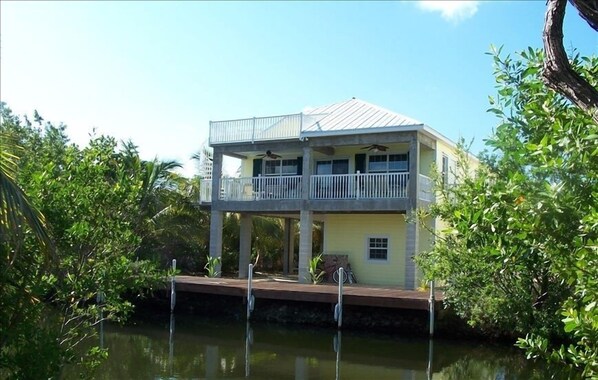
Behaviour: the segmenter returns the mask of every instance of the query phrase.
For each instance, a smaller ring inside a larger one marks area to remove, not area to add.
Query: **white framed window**
[[[298,167],[297,159],[284,159],[280,160],[268,160],[264,161],[264,175],[271,176],[280,176],[297,175],[297,171]]]
[[[373,155],[369,156],[368,165],[368,173],[378,173],[401,172],[407,172],[409,169],[408,153],[402,154],[395,154]]]
[[[384,262],[388,261],[389,247],[389,238],[386,236],[366,236],[366,259],[369,261]]]
[[[320,175],[341,174],[349,174],[349,159],[335,159],[333,160],[318,160],[316,164],[316,174]]]
[[[448,186],[449,182],[449,159],[447,155],[443,153],[442,158],[442,173],[441,171],[442,177],[442,183],[444,187]]]

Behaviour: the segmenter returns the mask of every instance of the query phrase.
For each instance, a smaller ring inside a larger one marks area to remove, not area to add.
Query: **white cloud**
[[[442,0],[420,0],[417,4],[420,9],[430,12],[439,12],[443,19],[456,24],[467,19],[472,17],[477,13],[479,1]]]

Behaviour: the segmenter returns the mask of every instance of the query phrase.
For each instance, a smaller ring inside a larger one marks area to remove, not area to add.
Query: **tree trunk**
[[[598,91],[579,75],[571,66],[563,46],[563,23],[566,4],[567,0],[548,0],[543,36],[545,55],[543,77],[547,86],[567,97],[572,102],[586,112],[598,123]],[[574,3],[579,11],[581,9]]]

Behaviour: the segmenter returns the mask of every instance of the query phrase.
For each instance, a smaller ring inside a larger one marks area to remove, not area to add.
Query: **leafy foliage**
[[[207,260],[206,264],[204,268],[207,272],[206,276],[212,278],[218,277],[221,273],[217,270],[221,263],[221,257],[215,257],[207,256]]]
[[[313,257],[312,258],[309,262],[309,272],[311,280],[314,285],[319,283],[320,281],[321,283],[322,278],[325,274],[325,270],[324,272],[321,268],[320,270],[320,265],[323,261],[322,254]]]
[[[491,110],[500,120],[494,135],[486,144],[494,151],[485,155],[478,169],[470,167],[463,152],[458,167],[459,184],[448,188],[438,187],[442,200],[430,212],[444,221],[446,228],[443,235],[438,237],[433,251],[419,256],[418,261],[428,276],[446,281],[447,302],[472,324],[496,334],[527,336],[519,341],[519,345],[527,350],[530,357],[545,357],[552,361],[564,362],[583,370],[585,376],[598,376],[598,312],[596,308],[598,288],[598,127],[590,116],[571,104],[562,96],[546,88],[541,79],[542,52],[530,48],[517,59],[502,56],[500,49],[493,52],[498,93],[497,99],[490,98]],[[571,65],[594,86],[598,85],[598,59],[575,56]]]
[[[41,116],[36,115],[37,127],[28,122],[24,124],[3,105],[0,134],[12,136],[16,144],[22,147],[21,156],[13,181],[23,189],[32,205],[44,215],[54,254],[49,261],[43,249],[32,236],[37,227],[2,233],[0,271],[2,287],[0,291],[2,334],[0,357],[3,377],[27,378],[55,376],[63,364],[69,362],[81,362],[83,368],[103,356],[102,351],[92,347],[84,360],[77,359],[76,349],[82,341],[95,334],[94,326],[102,320],[98,309],[102,307],[108,320],[123,320],[132,309],[131,302],[124,296],[139,294],[143,290],[150,290],[162,282],[163,274],[149,261],[137,260],[135,253],[143,238],[135,230],[136,222],[141,214],[143,182],[140,173],[127,166],[128,156],[117,150],[117,144],[114,139],[105,136],[93,137],[83,150],[68,142],[62,125],[57,127],[49,123],[43,125]],[[1,208],[3,217],[13,213],[9,202],[2,201]],[[101,304],[95,302],[97,292],[104,294]],[[27,215],[26,203],[21,203],[21,215]],[[3,182],[2,193],[6,189]]]

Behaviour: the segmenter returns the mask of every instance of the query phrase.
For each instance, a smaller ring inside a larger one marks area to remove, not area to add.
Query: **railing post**
[[[356,199],[359,200],[360,198],[360,173],[359,169],[356,173]]]
[[[344,271],[343,267],[339,267],[337,271],[338,271],[338,300],[335,306],[334,311],[334,318],[337,322],[337,326],[339,330],[342,326],[342,311],[343,291],[344,275]]]
[[[256,121],[256,117],[253,117],[252,133],[251,142],[253,145],[255,138],[255,133]]]
[[[248,273],[247,297],[247,320],[249,320],[252,312],[254,308],[255,300],[252,289],[253,266],[253,265],[254,264],[249,264]]]
[[[430,290],[429,299],[429,336],[432,337],[434,333],[434,329],[435,309],[434,311],[435,305],[435,285],[434,280],[431,280],[429,286]]]
[[[263,198],[266,196],[262,197],[261,195],[265,195],[263,186],[261,174],[258,174],[257,181],[256,179],[257,187],[256,191],[258,191],[258,198]]]
[[[175,279],[176,263],[176,259],[172,259],[172,266],[173,274],[171,278],[171,285],[170,308],[170,312],[173,313],[176,303]]]

